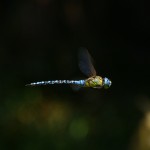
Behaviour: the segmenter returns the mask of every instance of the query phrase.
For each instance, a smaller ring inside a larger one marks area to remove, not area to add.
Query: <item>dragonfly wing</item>
[[[79,91],[81,87],[82,86],[76,85],[70,85],[73,90],[75,91]]]
[[[78,58],[79,56],[79,67],[82,73],[83,73],[89,77],[94,76],[96,76],[96,71],[92,63],[92,58],[89,53],[87,49],[85,48],[80,48],[79,54]]]

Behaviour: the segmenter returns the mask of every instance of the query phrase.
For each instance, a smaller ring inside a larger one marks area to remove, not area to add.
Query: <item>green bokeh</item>
[[[134,145],[140,148],[138,141],[147,141],[146,134],[141,136],[140,133],[149,133],[149,127],[145,124],[148,120],[144,120],[149,112],[150,92],[150,81],[149,36],[150,38],[149,10],[149,6],[146,1],[103,1],[98,0],[92,1],[88,0],[84,1],[69,1],[49,0],[11,1],[0,1],[0,15],[1,19],[0,28],[0,150],[41,150],[45,149],[60,150],[133,150],[138,150],[131,148]],[[68,85],[55,85],[43,87],[25,87],[25,85],[31,82],[58,79],[87,79],[80,71],[78,67],[78,51],[80,47],[87,47],[94,60],[94,65],[99,76],[110,78],[113,84],[108,90],[84,89],[74,92]]]

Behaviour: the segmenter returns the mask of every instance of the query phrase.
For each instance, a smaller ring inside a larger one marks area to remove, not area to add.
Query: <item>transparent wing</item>
[[[89,77],[94,76],[96,76],[96,71],[92,63],[92,59],[87,49],[85,48],[80,48],[79,53],[79,57],[78,55],[79,59],[79,67],[82,73],[83,73]]]

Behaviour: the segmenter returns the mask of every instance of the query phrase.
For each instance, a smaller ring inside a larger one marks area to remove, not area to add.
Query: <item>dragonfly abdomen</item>
[[[58,84],[68,84],[77,85],[84,86],[85,82],[85,80],[49,80],[51,81],[46,81],[34,82],[26,85],[29,86],[36,86],[45,85]]]

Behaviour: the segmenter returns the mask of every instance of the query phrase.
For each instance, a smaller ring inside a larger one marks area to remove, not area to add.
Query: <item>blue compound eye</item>
[[[105,77],[104,80],[104,88],[107,89],[110,87],[112,83],[109,79]]]

